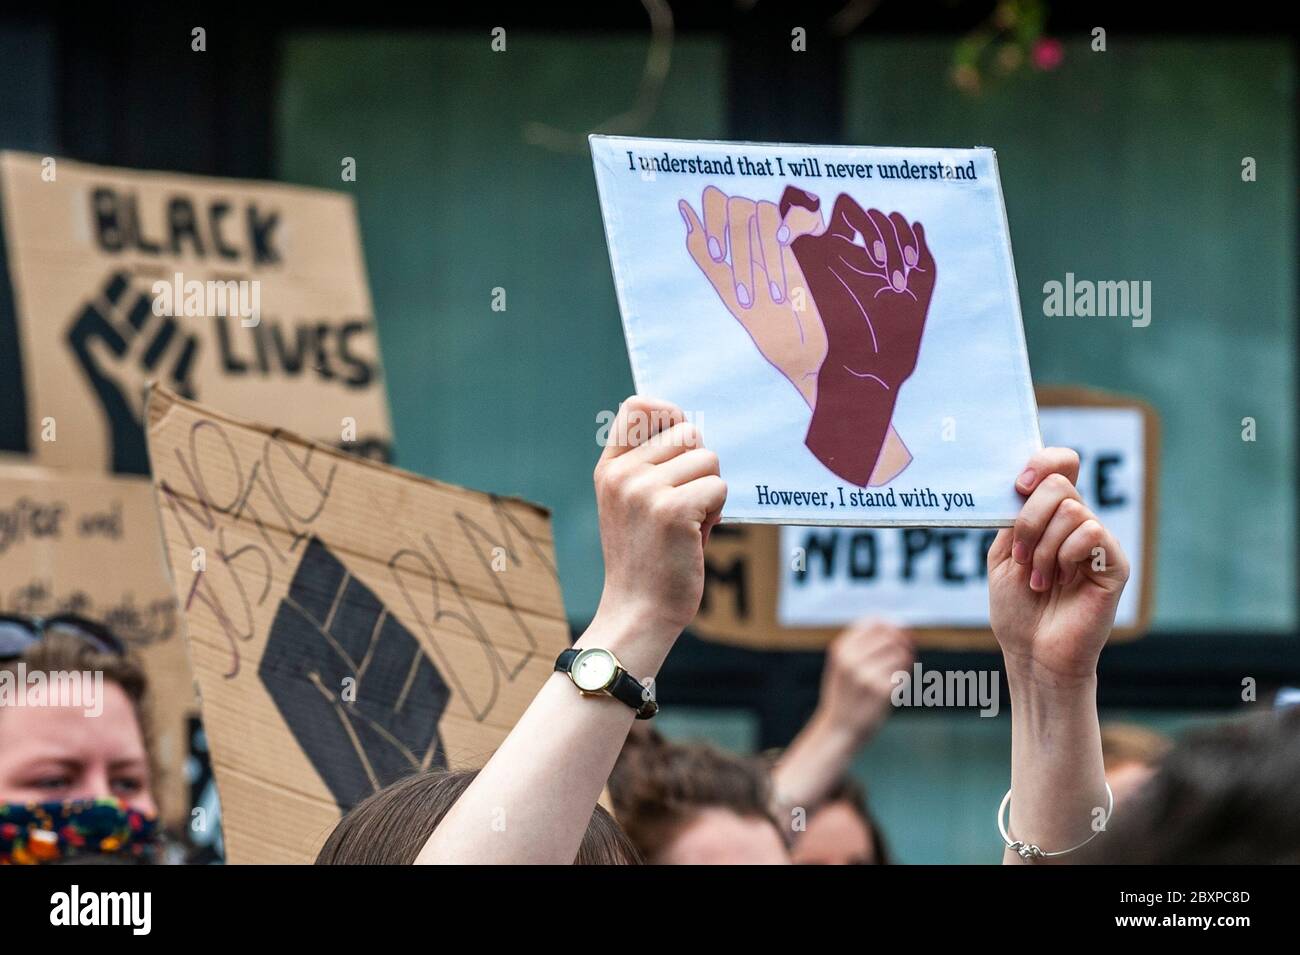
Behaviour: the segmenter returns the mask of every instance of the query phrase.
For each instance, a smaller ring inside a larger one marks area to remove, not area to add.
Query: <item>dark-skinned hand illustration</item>
[[[156,378],[178,393],[191,399],[195,397],[192,374],[199,343],[197,336],[185,330],[175,317],[154,315],[152,293],[133,286],[130,273],[121,270],[110,275],[100,293],[85,304],[68,333],[68,341],[77,360],[96,393],[110,430],[112,471],[119,473],[149,474],[149,469],[143,422],[144,380]]]
[[[818,398],[806,438],[807,447],[834,473],[860,486],[866,486],[885,440],[901,385],[914,371],[937,271],[920,222],[910,224],[899,212],[863,211],[854,199],[843,193],[837,198],[828,227],[819,235],[804,235],[792,240],[792,249],[803,271],[827,332],[828,350],[818,376]]]
[[[418,641],[363,583],[356,579],[318,538],[312,537],[274,619],[257,674],[295,738],[340,807],[345,811],[369,794],[402,777],[446,762],[437,726],[451,696],[447,684]]]
[[[687,225],[687,249],[724,303],[750,335],[765,358],[794,384],[814,414],[805,440],[810,451],[833,473],[860,486],[880,486],[892,480],[911,462],[911,454],[890,424],[899,386],[913,371],[936,272],[919,222],[914,230],[899,213],[886,216],[874,209],[866,213],[847,194],[837,198],[828,227],[824,222],[818,197],[790,185],[777,203],[728,196],[710,185],[702,195],[703,221],[685,200],[678,205]]]

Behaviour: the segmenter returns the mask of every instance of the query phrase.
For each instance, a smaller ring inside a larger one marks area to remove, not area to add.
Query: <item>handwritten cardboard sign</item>
[[[309,862],[342,812],[373,791],[414,771],[434,766],[477,767],[487,760],[550,673],[556,654],[569,643],[547,512],[537,506],[444,484],[345,454],[277,429],[250,424],[155,388],[148,405],[149,447],[167,554],[182,604],[221,807],[228,858],[235,862]]]
[[[718,527],[706,553],[706,596],[693,630],[713,639],[763,648],[809,649],[826,645],[844,625],[861,616],[875,614],[912,628],[922,646],[993,648],[988,622],[988,595],[984,558],[996,532],[990,529],[848,529],[793,527]],[[1131,576],[1118,610],[1113,640],[1135,639],[1149,628],[1153,595],[1159,424],[1152,408],[1137,400],[1077,389],[1039,389],[1040,414],[1045,442],[1075,448],[1081,455],[1080,494],[1118,538],[1130,560]]]
[[[348,195],[289,186],[99,167],[51,157],[5,152],[0,157],[4,241],[25,384],[28,448],[39,464],[128,473],[147,473],[142,415],[145,381],[151,379],[231,413],[254,415],[274,406],[277,420],[305,435],[387,460],[392,436],[354,204]]]
[[[614,277],[637,391],[672,400],[693,417],[718,457],[730,490],[724,521],[864,526],[994,527],[1011,523],[1019,505],[1004,476],[1041,445],[995,153],[988,149],[874,148],[653,140],[592,136],[591,146]]]
[[[157,771],[154,788],[165,821],[174,827],[188,822],[188,785],[183,767],[188,750],[187,722],[198,710],[176,603],[164,557],[152,486],[143,478],[60,471],[17,463],[0,462],[0,612],[46,617],[73,612],[106,625],[127,644],[145,671],[150,689],[146,704]]]

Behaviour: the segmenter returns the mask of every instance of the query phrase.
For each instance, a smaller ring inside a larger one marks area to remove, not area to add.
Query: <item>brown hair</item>
[[[0,671],[10,672],[16,678],[18,664],[23,663],[28,671],[55,672],[101,672],[105,681],[121,686],[131,703],[152,763],[151,735],[146,702],[147,682],[143,669],[134,658],[102,651],[87,641],[66,633],[55,631],[46,634],[17,657],[0,660]]]
[[[106,681],[115,683],[122,687],[138,713],[142,713],[147,683],[143,670],[133,658],[102,651],[87,641],[67,633],[56,631],[46,634],[17,657],[0,660],[0,669],[17,675],[17,665],[22,662],[28,671],[57,672],[96,671],[102,672]]]
[[[1116,818],[1105,834],[1092,843],[1080,861],[1138,864],[1259,864],[1300,863],[1300,813],[1296,813],[1296,793],[1300,791],[1300,707],[1291,707],[1188,732],[1169,752],[1152,778]]]
[[[413,865],[426,840],[477,775],[477,771],[429,770],[406,777],[369,796],[346,813],[329,835],[316,860],[316,865]],[[578,865],[615,865],[638,864],[642,861],[632,842],[605,809],[596,805],[574,863]]]
[[[1104,766],[1107,771],[1123,765],[1136,763],[1154,767],[1166,755],[1172,744],[1166,736],[1141,725],[1126,723],[1106,723],[1101,726],[1101,738]]]
[[[686,744],[669,743],[656,734],[630,737],[610,778],[609,787],[618,820],[645,859],[653,863],[700,810],[713,807],[726,809],[744,817],[765,819],[781,830],[771,813],[769,775],[759,760],[739,757],[700,743]]]
[[[869,810],[866,791],[858,781],[846,774],[840,778],[823,799],[818,808],[837,803],[844,803],[852,809],[869,832],[872,844],[874,864],[881,865],[893,865],[893,860],[879,825]]]

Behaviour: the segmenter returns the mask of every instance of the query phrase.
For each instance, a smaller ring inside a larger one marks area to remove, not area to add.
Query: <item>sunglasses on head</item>
[[[0,614],[0,661],[18,657],[50,634],[61,634],[73,637],[89,644],[99,652],[122,656],[126,654],[126,648],[122,641],[103,625],[74,614],[64,614],[47,617],[35,617]]]

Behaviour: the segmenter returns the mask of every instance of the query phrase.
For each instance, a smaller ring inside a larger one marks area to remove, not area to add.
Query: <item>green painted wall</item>
[[[576,134],[632,108],[647,46],[637,39],[532,37],[511,33],[507,53],[492,53],[487,35],[339,37],[313,34],[290,41],[285,51],[278,137],[279,173],[285,180],[351,191],[357,200],[395,427],[398,464],[417,472],[486,490],[521,495],[552,507],[565,604],[572,618],[585,621],[595,609],[603,576],[590,471],[598,458],[596,412],[615,407],[633,391],[585,137],[564,153],[525,142],[524,124],[538,121]],[[723,132],[723,64],[720,41],[678,40],[673,49],[673,70],[645,134],[717,139]],[[356,158],[357,182],[341,183],[341,159]],[[506,311],[492,311],[493,289],[504,289]]]
[[[858,42],[851,52],[845,139],[874,145],[991,146],[998,151],[1033,374],[1037,383],[1089,385],[1144,397],[1162,414],[1164,443],[1155,620],[1159,629],[1286,630],[1296,626],[1295,581],[1296,134],[1294,57],[1286,41],[1131,41],[1111,35],[1106,53],[1092,53],[1085,42],[1067,45],[1064,65],[1054,73],[1021,74],[973,99],[956,93],[947,79],[952,47],[947,41]],[[1150,280],[1152,320],[1144,329],[1120,319],[1044,317],[1043,284],[1067,274],[1094,280]],[[1241,162],[1246,155],[1257,159],[1257,182],[1242,182]],[[1243,442],[1241,420],[1249,415],[1257,420],[1257,441]]]

